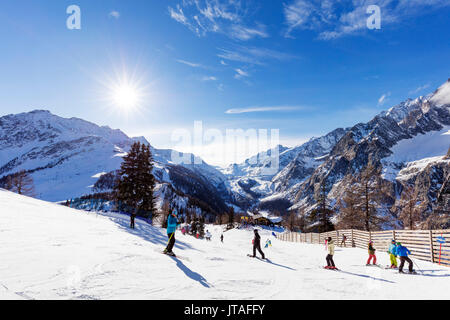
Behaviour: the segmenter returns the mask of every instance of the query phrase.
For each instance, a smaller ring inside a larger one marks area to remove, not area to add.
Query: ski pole
[[[415,261],[411,259],[416,267],[417,267],[420,272],[423,273],[423,272],[420,268],[415,262]]]

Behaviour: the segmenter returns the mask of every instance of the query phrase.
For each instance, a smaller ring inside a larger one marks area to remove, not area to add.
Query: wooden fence
[[[306,233],[284,232],[278,238],[283,241],[308,243],[313,244],[324,244],[327,238],[331,237],[337,246],[354,247],[363,249],[367,249],[369,241],[373,241],[377,252],[386,252],[392,240],[393,239],[405,246],[412,252],[411,256],[421,260],[437,263],[450,267],[450,233],[450,229],[446,230],[396,230],[373,232],[362,231],[361,230],[342,230],[323,233]],[[448,241],[443,244],[439,243],[438,238],[442,236]],[[345,245],[342,242],[344,234],[347,237]]]

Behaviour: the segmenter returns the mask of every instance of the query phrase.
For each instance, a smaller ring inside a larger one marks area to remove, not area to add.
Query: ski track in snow
[[[336,272],[323,269],[326,253],[324,246],[284,242],[274,239],[269,231],[260,231],[263,245],[269,237],[273,246],[263,250],[269,261],[246,257],[253,252],[251,242],[254,233],[250,230],[232,230],[224,233],[224,244],[219,239],[222,230],[220,226],[206,226],[213,235],[212,241],[199,240],[176,232],[177,241],[174,252],[189,260],[171,258],[161,253],[167,242],[165,230],[150,226],[141,221],[137,221],[135,231],[128,228],[128,218],[117,215],[103,216],[67,208],[53,204],[0,191],[0,224],[2,228],[0,235],[0,255],[2,259],[0,270],[0,299],[93,299],[240,299],[244,300],[261,299],[266,300],[275,299],[450,299],[450,268],[415,260],[425,274],[417,276],[399,275],[396,271],[365,267],[368,253],[364,250],[338,247],[334,260],[342,271]],[[380,252],[378,259],[381,265],[389,264],[388,255]]]

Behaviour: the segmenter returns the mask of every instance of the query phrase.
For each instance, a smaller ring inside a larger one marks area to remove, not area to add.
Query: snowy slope
[[[218,239],[221,231],[219,226],[209,226],[214,241],[208,242],[177,233],[177,244],[174,251],[189,260],[175,260],[160,253],[166,242],[165,230],[150,226],[138,220],[136,231],[128,230],[128,220],[120,216],[99,216],[20,196],[0,190],[0,254],[2,261],[0,268],[0,299],[239,299],[450,299],[450,269],[424,262],[417,262],[425,274],[420,276],[398,275],[394,271],[363,267],[367,256],[366,251],[357,249],[338,249],[335,258],[336,263],[344,272],[322,270],[326,253],[323,246],[281,242],[272,238],[273,248],[264,249],[271,263],[245,257],[251,248],[252,230],[233,230],[225,233],[223,245]],[[388,260],[385,254],[379,253],[380,263],[387,264]],[[269,231],[261,231],[263,243],[270,235]]]
[[[382,160],[383,168],[383,177],[391,181],[404,179],[412,174],[416,174],[431,164],[435,163],[444,162],[450,164],[450,160],[446,160],[445,157],[450,148],[450,126],[445,126],[441,131],[433,131],[418,135],[412,138],[399,141],[391,150],[392,154],[388,157]]]

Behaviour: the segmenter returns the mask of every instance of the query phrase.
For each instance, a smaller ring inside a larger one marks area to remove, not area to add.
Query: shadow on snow
[[[203,286],[207,288],[210,288],[210,286],[207,281],[203,276],[198,273],[195,272],[190,269],[185,265],[178,259],[174,257],[170,257],[176,262],[177,267],[182,271],[183,271],[186,276],[191,279],[198,282]]]

